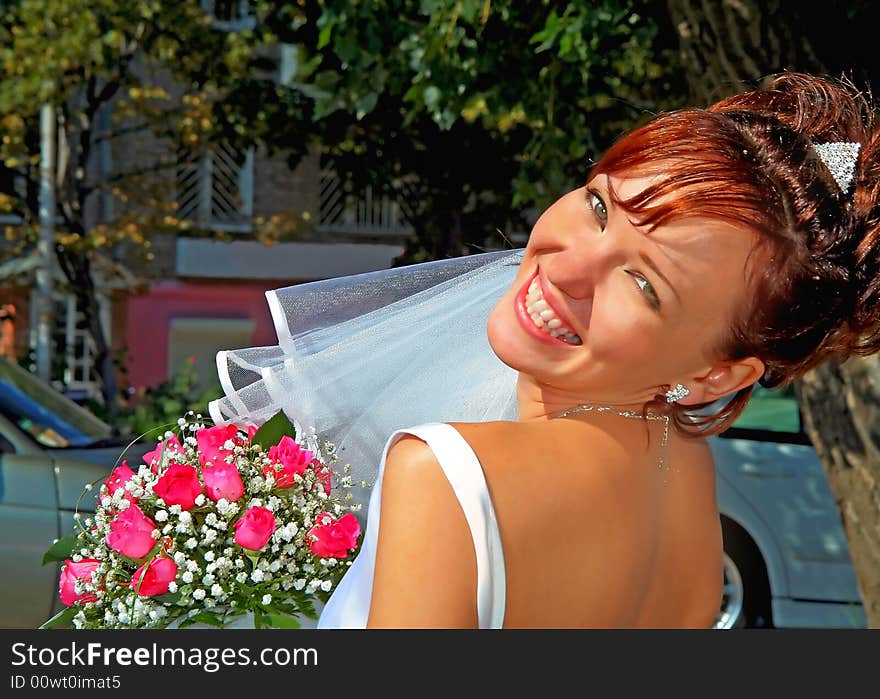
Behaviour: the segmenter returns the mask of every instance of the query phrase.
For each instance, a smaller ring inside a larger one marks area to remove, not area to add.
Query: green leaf
[[[202,623],[222,628],[224,625],[223,621],[216,615],[207,611],[203,611],[189,618],[185,624],[189,625],[197,623]]]
[[[273,613],[264,614],[263,621],[267,626],[275,628],[300,628],[300,623],[294,618],[288,615]]]
[[[53,563],[62,562],[71,557],[72,554],[80,548],[80,543],[75,534],[72,534],[60,539],[51,546],[44,554],[41,565],[45,565],[48,563]]]
[[[38,627],[40,630],[53,628],[61,626],[69,626],[76,614],[80,611],[80,607],[76,606],[65,607],[65,608]]]
[[[277,445],[284,435],[296,439],[296,431],[293,425],[282,410],[278,413],[263,424],[254,435],[252,439],[252,443],[261,445],[264,449]]]

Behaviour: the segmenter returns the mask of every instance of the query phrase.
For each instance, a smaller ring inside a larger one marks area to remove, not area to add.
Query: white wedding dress
[[[296,285],[266,292],[279,345],[218,352],[217,365],[224,396],[208,405],[214,424],[260,425],[281,409],[294,424],[308,449],[319,453],[319,437],[329,440],[352,482],[353,505],[364,532],[362,550],[321,612],[319,628],[365,627],[369,612],[385,458],[390,445],[405,432],[420,437],[431,446],[465,513],[473,537],[478,565],[477,607],[480,627],[502,627],[505,608],[504,560],[494,512],[479,461],[465,440],[448,422],[480,422],[517,419],[516,372],[495,355],[485,334],[488,315],[516,278],[524,250],[518,249],[465,256]],[[304,629],[316,622],[304,619]],[[372,483],[372,491],[359,485]]]
[[[502,628],[504,619],[506,587],[505,567],[501,540],[493,506],[480,462],[469,444],[453,426],[446,423],[434,422],[397,430],[390,437],[385,446],[371,495],[368,520],[360,552],[324,608],[318,622],[318,628],[365,628],[370,609],[377,543],[381,515],[380,510],[382,483],[388,450],[404,435],[412,434],[425,441],[433,451],[463,510],[470,530],[476,555],[477,571],[476,601],[480,628]]]

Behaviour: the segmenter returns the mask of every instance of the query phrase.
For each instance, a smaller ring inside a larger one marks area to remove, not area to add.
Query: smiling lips
[[[525,309],[535,328],[569,345],[582,345],[582,339],[569,328],[564,323],[544,298],[540,283],[537,275],[535,275],[529,286],[523,302]]]

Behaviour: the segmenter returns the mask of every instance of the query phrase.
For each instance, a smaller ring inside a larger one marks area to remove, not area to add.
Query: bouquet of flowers
[[[360,529],[350,494],[338,495],[352,487],[348,464],[340,475],[332,470],[337,460],[334,445],[312,433],[301,435],[281,412],[257,430],[205,425],[198,414],[178,419],[178,432],[167,431],[154,450],[146,454],[136,471],[123,460],[100,486],[94,516],[74,515],[81,531],[52,545],[43,562],[64,561],[58,590],[66,608],[42,626],[72,625],[77,628],[178,628],[197,623],[223,627],[244,614],[252,614],[255,627],[298,627],[297,616],[316,618],[314,599],[325,602],[351,562],[359,545]],[[85,486],[88,493],[97,483]]]

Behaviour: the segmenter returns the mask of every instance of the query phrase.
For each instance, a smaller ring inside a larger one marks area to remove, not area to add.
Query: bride
[[[318,627],[711,627],[718,613],[722,589],[722,540],[713,460],[705,438],[728,427],[743,410],[753,385],[782,386],[831,356],[876,352],[877,220],[877,138],[866,102],[846,85],[802,74],[782,74],[764,88],[724,100],[709,108],[666,113],[620,139],[593,168],[585,185],[561,197],[537,221],[524,250],[445,261],[283,290],[269,297],[282,336],[281,347],[226,355],[219,360],[228,396],[212,409],[220,419],[257,418],[280,405],[297,421],[335,434],[373,480],[362,550],[323,610]]]

